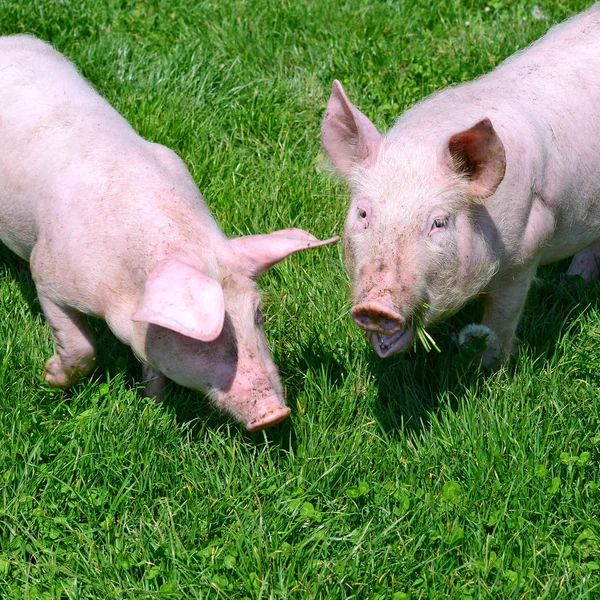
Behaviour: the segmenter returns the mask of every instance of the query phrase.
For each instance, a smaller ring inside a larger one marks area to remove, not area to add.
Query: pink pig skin
[[[404,350],[411,344],[414,323],[431,324],[460,309],[470,298],[484,297],[484,324],[497,334],[497,347],[488,347],[481,360],[488,365],[510,353],[524,302],[537,266],[562,259],[578,252],[568,272],[581,275],[588,281],[597,277],[600,251],[600,163],[600,4],[556,27],[536,43],[507,60],[489,74],[474,81],[436,93],[404,113],[385,136],[348,100],[339,82],[335,81],[322,126],[322,141],[334,164],[351,186],[351,200],[344,236],[346,264],[352,279],[354,303],[351,313],[357,324],[365,330],[378,355],[385,357]]]
[[[321,242],[308,233],[297,229],[228,240],[213,219],[184,163],[169,149],[142,139],[128,123],[84,81],[72,64],[46,44],[30,36],[19,35],[0,38],[0,178],[0,237],[17,255],[29,260],[43,311],[52,327],[58,352],[45,363],[45,380],[65,388],[94,367],[95,348],[82,314],[103,317],[117,337],[130,346],[145,366],[149,394],[160,394],[168,379],[208,394],[218,406],[235,416],[250,430],[272,425],[289,415],[282,388],[263,333],[258,293],[253,278],[294,251],[330,243],[334,239]]]

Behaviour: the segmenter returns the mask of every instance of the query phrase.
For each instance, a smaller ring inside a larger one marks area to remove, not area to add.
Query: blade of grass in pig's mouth
[[[413,335],[413,328],[411,325],[410,327],[406,327],[392,335],[388,335],[372,332],[368,334],[370,341],[378,355],[383,358],[404,350],[411,342]]]

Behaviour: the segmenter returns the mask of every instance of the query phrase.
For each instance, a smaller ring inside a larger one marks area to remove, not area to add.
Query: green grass
[[[564,281],[565,263],[541,270],[521,324],[519,354],[511,367],[485,378],[456,347],[455,332],[480,315],[474,304],[432,333],[442,353],[417,348],[413,353],[381,362],[349,318],[348,284],[338,245],[291,258],[263,277],[267,336],[286,387],[292,418],[273,430],[253,435],[213,410],[202,397],[178,387],[161,406],[145,399],[135,382],[141,371],[129,350],[116,342],[102,322],[91,323],[99,341],[100,363],[91,377],[66,394],[41,383],[42,364],[52,351],[50,331],[40,312],[27,266],[2,249],[0,258],[0,520],[0,598],[13,599],[221,598],[226,599],[600,598],[600,402],[600,305],[597,288]],[[221,226],[231,236],[298,225],[324,238],[342,231],[348,191],[323,171],[318,130],[333,78],[340,78],[355,103],[383,129],[410,104],[440,87],[480,75],[590,2],[578,0],[539,3],[547,19],[532,19],[533,1],[477,0],[398,2],[371,0],[94,1],[1,0],[0,33],[29,31],[56,44],[145,137],[174,148],[185,160]]]

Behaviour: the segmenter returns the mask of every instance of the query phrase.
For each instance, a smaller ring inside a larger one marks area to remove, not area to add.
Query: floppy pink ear
[[[333,84],[332,91],[326,110],[322,125],[321,134],[324,147],[339,172],[344,175],[348,175],[355,164],[366,161],[375,154],[382,139],[381,135],[373,123],[349,101],[340,82],[336,79]]]
[[[176,259],[168,259],[158,263],[147,278],[144,295],[140,305],[133,315],[132,320],[155,324],[177,332],[188,337],[207,342],[215,340],[220,334],[224,323],[225,307],[222,287],[217,281],[205,275],[195,268]]]
[[[262,274],[269,268],[295,252],[332,243],[338,240],[339,236],[322,241],[306,231],[299,229],[291,228],[273,232],[269,234],[253,235],[236,238],[227,241],[233,254],[233,264],[241,271],[252,277]]]
[[[465,174],[469,180],[468,192],[477,197],[484,198],[491,196],[504,178],[506,163],[505,150],[502,142],[494,129],[490,120],[485,118],[469,129],[453,135],[448,142],[448,146],[456,171]]]

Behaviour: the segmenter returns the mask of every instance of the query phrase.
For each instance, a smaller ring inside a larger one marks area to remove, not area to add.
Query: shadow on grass
[[[460,350],[455,340],[461,328],[472,322],[480,322],[482,311],[481,302],[474,302],[447,321],[439,325],[432,333],[441,352],[433,350],[428,353],[421,347],[386,361],[377,358],[373,353],[369,364],[378,386],[378,393],[375,408],[376,418],[386,432],[400,431],[407,435],[418,436],[441,406],[455,411],[460,397],[477,390],[486,376],[482,368]],[[536,281],[530,291],[519,327],[515,355],[508,366],[509,372],[513,372],[519,360],[519,351],[526,347],[536,370],[540,370],[555,355],[560,338],[587,307],[600,308],[600,284],[588,286],[579,278],[567,279],[564,274],[571,259],[540,269]]]
[[[195,439],[202,435],[206,429],[228,429],[241,432],[250,441],[260,444],[265,440],[284,451],[289,451],[297,447],[297,436],[292,419],[288,418],[273,427],[257,432],[247,432],[242,425],[215,407],[204,395],[173,385],[163,402],[165,406],[172,410],[178,424],[190,427],[191,434]],[[304,387],[303,373],[322,373],[326,379],[325,384],[328,388],[340,386],[347,372],[343,365],[327,350],[315,342],[287,357],[275,349],[274,356],[286,393],[286,403],[290,406],[295,407]]]
[[[456,315],[438,326],[431,332],[441,352],[427,352],[420,346],[406,354],[382,361],[371,351],[364,377],[373,376],[378,390],[373,412],[384,431],[417,437],[439,410],[456,410],[462,397],[467,393],[477,393],[487,375],[470,356],[459,349],[456,340],[458,332],[467,324],[481,321],[482,311],[481,302],[473,302]],[[578,279],[566,279],[564,274],[569,260],[540,269],[537,281],[530,292],[518,332],[519,339],[515,356],[507,368],[510,374],[519,365],[519,348],[527,348],[535,370],[542,370],[546,362],[554,357],[560,337],[588,306],[600,308],[599,285],[588,286]],[[288,355],[274,349],[274,358],[285,386],[287,404],[295,407],[305,385],[305,374],[320,373],[322,386],[328,390],[342,387],[351,366],[338,360],[330,350],[314,341],[306,347],[296,348]],[[179,424],[197,422],[192,429],[195,435],[207,428],[215,429],[229,426],[242,430],[241,425],[213,407],[203,395],[175,386],[165,403],[174,409]],[[265,432],[246,433],[249,439],[261,442],[266,434],[270,443],[288,450],[297,446],[293,420],[288,419]]]
[[[377,385],[377,396],[374,407],[375,415],[384,431],[390,432],[399,431],[409,436],[418,436],[423,429],[427,428],[432,416],[440,409],[441,404],[455,409],[457,403],[455,399],[467,390],[477,386],[484,374],[479,366],[461,356],[454,338],[461,328],[475,319],[465,317],[474,311],[474,307],[469,307],[460,315],[456,316],[435,328],[432,333],[440,352],[433,350],[426,352],[424,348],[417,346],[406,354],[394,357],[387,361],[380,360],[373,352],[370,362],[372,373]]]
[[[32,314],[41,314],[41,307],[37,298],[37,294],[35,286],[28,263],[9,250],[4,244],[0,243],[0,276],[18,284],[23,298]]]
[[[410,352],[384,361],[371,352],[365,376],[373,376],[378,387],[374,413],[384,431],[400,431],[407,435],[418,435],[442,406],[454,410],[465,392],[476,391],[485,376],[479,368],[470,363],[457,348],[455,337],[462,327],[481,318],[481,306],[475,302],[431,332],[442,352],[426,352],[421,346]],[[586,307],[600,308],[599,285],[588,286],[580,279],[566,279],[564,275],[568,260],[541,269],[529,295],[524,314],[519,327],[519,347],[527,347],[537,370],[555,355],[557,342]],[[342,386],[350,367],[337,360],[329,350],[315,342],[306,347],[294,349],[292,357],[279,352],[274,356],[287,392],[287,403],[294,407],[303,388],[304,373],[320,373],[325,387],[330,390]],[[115,338],[103,320],[89,318],[88,323],[98,347],[98,363],[91,377],[102,383],[124,372],[127,385],[137,387],[141,379],[141,366],[130,349]],[[164,402],[166,408],[173,410],[176,421],[181,425],[190,425],[194,436],[206,428],[215,429],[226,427],[241,429],[239,424],[217,409],[201,394],[173,384]],[[41,310],[29,266],[4,246],[0,246],[0,274],[18,284],[23,298],[32,314],[40,316]],[[270,441],[287,448],[295,446],[295,434],[289,419],[266,432]],[[264,433],[245,434],[257,441],[263,440]],[[140,387],[140,403],[151,401],[144,398]],[[512,366],[519,360],[518,352]]]

